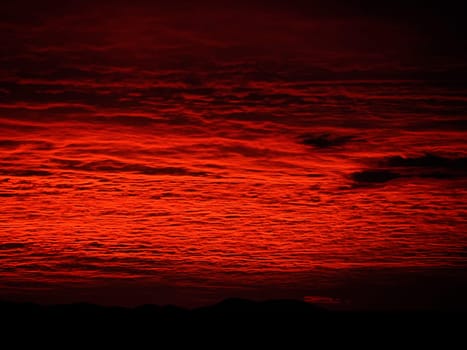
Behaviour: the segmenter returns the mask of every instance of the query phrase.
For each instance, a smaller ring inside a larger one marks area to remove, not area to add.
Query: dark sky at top
[[[277,0],[269,1],[256,0],[252,1],[188,1],[184,0],[166,1],[152,1],[138,0],[129,2],[124,0],[110,1],[57,1],[53,0],[39,1],[2,1],[1,22],[26,26],[71,14],[84,15],[97,12],[103,17],[111,18],[116,14],[126,13],[130,16],[139,10],[149,16],[154,15],[173,16],[179,14],[187,14],[186,20],[194,22],[197,26],[208,25],[215,20],[216,14],[231,14],[234,24],[246,23],[251,35],[255,36],[254,28],[248,27],[248,22],[255,21],[256,17],[266,14],[273,14],[280,18],[293,18],[304,21],[313,21],[327,19],[366,21],[389,23],[404,31],[408,30],[419,36],[420,49],[425,55],[465,56],[467,48],[465,37],[467,26],[463,18],[462,1],[424,1],[423,3],[399,0],[367,1],[322,0],[312,1],[301,0],[281,1]],[[378,51],[379,45],[384,45],[384,40],[374,43],[374,49]],[[369,31],[361,33],[362,39],[365,35],[370,37],[375,34]],[[224,29],[217,27],[220,32]],[[399,40],[404,41],[403,35]],[[222,22],[215,25],[222,26]]]

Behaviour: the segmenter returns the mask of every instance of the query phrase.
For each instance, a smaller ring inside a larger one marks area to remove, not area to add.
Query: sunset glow
[[[1,18],[0,99],[0,298],[46,302],[88,301],[106,304],[137,305],[144,303],[202,305],[233,296],[261,299],[294,298],[363,307],[374,305],[427,307],[466,288],[467,224],[466,216],[467,178],[466,118],[467,108],[465,53],[456,51],[456,39],[443,40],[442,55],[434,52],[432,32],[422,25],[408,25],[402,16],[394,18],[349,9],[334,13],[314,8],[238,4],[233,7],[204,5],[156,6],[144,1],[110,6],[89,2],[33,7],[25,16],[13,1]]]

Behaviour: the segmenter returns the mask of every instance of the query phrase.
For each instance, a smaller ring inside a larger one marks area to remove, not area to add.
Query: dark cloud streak
[[[467,157],[449,158],[428,153],[422,156],[412,157],[392,156],[378,161],[380,168],[372,169],[368,169],[352,173],[349,178],[357,185],[385,183],[398,178],[403,178],[407,181],[411,178],[422,178],[446,180],[446,179],[467,178]]]
[[[324,149],[334,147],[342,146],[347,144],[355,139],[355,137],[350,135],[338,136],[333,136],[328,133],[324,133],[326,134],[308,135],[303,136],[302,143],[309,146],[312,146],[319,149]]]
[[[124,172],[135,173],[154,176],[160,175],[183,176],[207,176],[208,172],[190,170],[180,167],[156,167],[139,164],[134,164],[111,160],[102,160],[90,162],[82,162],[78,160],[54,159],[54,161],[62,165],[63,169],[81,171],[100,172],[113,173]]]
[[[467,171],[467,157],[450,158],[436,155],[434,154],[428,153],[424,155],[417,157],[406,157],[398,156],[390,157],[382,161],[382,164],[389,167],[426,168],[430,169],[451,170]]]

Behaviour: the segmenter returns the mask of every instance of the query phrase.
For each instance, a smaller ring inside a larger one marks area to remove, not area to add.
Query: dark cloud
[[[287,94],[277,94],[255,93],[250,93],[242,99],[246,102],[260,103],[277,104],[283,106],[294,104],[303,104],[304,102],[303,98],[299,96]]]
[[[11,140],[0,140],[0,148],[13,149],[18,148],[22,143],[21,141]]]
[[[31,133],[39,131],[44,129],[44,127],[40,126],[18,124],[13,121],[8,121],[2,122],[0,119],[0,130],[4,131],[5,132],[10,132]]]
[[[38,141],[16,140],[0,140],[0,150],[1,148],[8,149],[16,149],[24,145],[29,146],[33,149],[38,150],[50,150],[54,148],[54,144],[50,142],[42,141]]]
[[[420,131],[429,130],[441,130],[467,131],[467,118],[459,118],[458,115],[462,113],[458,113],[456,116],[451,118],[447,116],[441,120],[415,120],[412,122],[409,121],[407,127],[408,130]]]
[[[21,249],[27,247],[27,244],[23,243],[17,243],[9,242],[11,243],[6,243],[0,244],[0,250],[8,250]]]
[[[240,144],[234,145],[219,145],[217,148],[221,154],[238,154],[242,155],[246,157],[260,158],[267,157],[267,158],[293,155],[293,153],[276,150],[268,148],[261,148],[248,146]]]
[[[451,158],[428,153],[422,156],[412,157],[393,156],[380,161],[380,165],[389,168],[396,169],[407,177],[416,177],[442,179],[462,178],[467,176],[467,157],[463,156]]]
[[[42,176],[49,176],[53,175],[53,173],[48,171],[42,170],[34,170],[26,169],[28,170],[20,169],[1,169],[0,171],[0,175],[9,176],[23,177]]]
[[[324,177],[327,175],[316,173],[310,173],[306,175],[307,177],[314,178],[319,178]]]
[[[122,124],[120,125],[139,127],[143,127],[152,125],[158,121],[149,117],[141,116],[126,116],[122,115],[120,116],[115,116],[109,117],[99,116],[98,118],[94,118],[94,122],[97,123]]]
[[[356,185],[373,184],[384,183],[399,178],[418,178],[447,179],[462,178],[467,177],[467,157],[449,158],[428,153],[422,156],[414,157],[410,157],[394,156],[383,159],[378,162],[379,166],[375,169],[368,169],[352,173],[350,177]]]
[[[53,161],[62,165],[62,168],[70,170],[97,172],[108,172],[112,173],[125,172],[142,174],[147,175],[161,175],[184,176],[207,176],[209,173],[202,171],[195,171],[180,167],[154,167],[141,164],[134,164],[111,160],[100,160],[89,162],[82,162],[78,160],[62,159],[54,159]]]
[[[380,170],[366,170],[355,172],[351,174],[351,179],[355,182],[361,184],[384,183],[394,179],[401,177],[401,174],[397,173],[387,170]]]
[[[461,177],[465,177],[465,174],[452,173],[439,171],[435,171],[431,172],[421,173],[419,176],[423,178],[443,179],[453,179]]]
[[[323,134],[313,135],[304,135],[302,142],[303,144],[317,148],[321,148],[321,149],[339,146],[345,145],[355,139],[355,137],[350,135],[338,136],[333,136],[328,133]]]
[[[453,170],[457,170],[466,171],[467,167],[467,157],[451,158],[444,157],[435,155],[430,153],[425,154],[425,155],[417,157],[408,157],[396,156],[390,157],[383,161],[382,164],[391,167],[424,168],[434,169]]]

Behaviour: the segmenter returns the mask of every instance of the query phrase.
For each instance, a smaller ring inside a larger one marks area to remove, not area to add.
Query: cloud
[[[17,195],[14,193],[0,193],[0,197],[8,198],[9,197],[13,197]]]
[[[415,120],[411,121],[407,121],[407,130],[420,131],[430,130],[443,131],[467,131],[467,119],[462,117],[454,116],[450,117],[448,112],[442,114],[447,114],[441,120],[435,119]],[[458,111],[457,115],[461,115],[462,113]]]
[[[21,141],[11,140],[0,140],[0,148],[9,149],[14,149],[19,147],[22,143]]]
[[[0,171],[0,175],[7,176],[25,177],[40,176],[49,176],[53,175],[53,173],[48,171],[43,170],[21,169],[1,169]]]
[[[119,115],[115,116],[100,116],[93,121],[96,123],[100,123],[119,124],[127,126],[138,127],[142,127],[149,126],[158,122],[158,120],[150,118],[150,117],[134,115],[132,116]]]
[[[0,116],[0,130],[3,132],[7,132],[28,133],[37,132],[42,130],[45,128],[41,126],[27,125],[18,123],[14,120],[2,120]],[[6,144],[2,147],[10,147],[14,144],[10,143],[11,144]]]
[[[379,164],[377,168],[358,171],[350,174],[350,177],[356,185],[375,184],[385,183],[398,178],[421,178],[444,179],[463,178],[467,177],[467,157],[462,156],[454,158],[449,158],[428,153],[421,156],[412,157],[394,156],[385,158],[377,162]]]
[[[367,183],[365,184],[380,183],[384,183],[397,178],[401,177],[401,174],[393,172],[388,170],[380,169],[374,170],[365,170],[352,173],[351,177],[354,182],[362,184]]]
[[[338,136],[333,136],[328,133],[323,134],[311,135],[305,135],[302,141],[303,144],[317,148],[322,149],[333,147],[341,146],[346,144],[350,142],[356,138],[350,135]]]
[[[202,171],[195,171],[180,167],[153,167],[148,165],[127,163],[114,160],[100,160],[84,163],[78,160],[60,159],[54,159],[53,161],[62,165],[63,169],[73,170],[95,172],[105,172],[116,173],[121,172],[136,173],[146,175],[160,175],[183,176],[207,176],[209,173]]]
[[[429,178],[442,179],[463,178],[467,176],[467,157],[463,156],[451,158],[428,153],[421,156],[411,157],[394,156],[389,157],[381,161],[380,164],[388,168],[396,169],[406,177],[414,177]]]
[[[9,242],[11,243],[6,243],[0,244],[0,250],[9,250],[22,249],[27,247],[27,244],[23,243],[17,243]]]
[[[50,150],[54,148],[54,144],[50,142],[44,141],[38,141],[16,140],[12,140],[6,139],[8,140],[0,140],[0,149],[16,149],[21,147],[22,146],[28,146],[33,149],[38,150]]]
[[[290,156],[295,155],[291,152],[286,152],[278,150],[267,148],[254,147],[246,145],[240,144],[234,144],[230,145],[220,145],[216,147],[221,154],[239,154],[246,157],[259,158],[270,158],[274,157],[274,158],[286,156]]]
[[[430,153],[426,153],[425,155],[416,157],[409,157],[395,156],[385,159],[382,163],[389,167],[423,168],[433,169],[454,170],[463,170],[467,169],[467,157],[449,158],[435,155]]]

